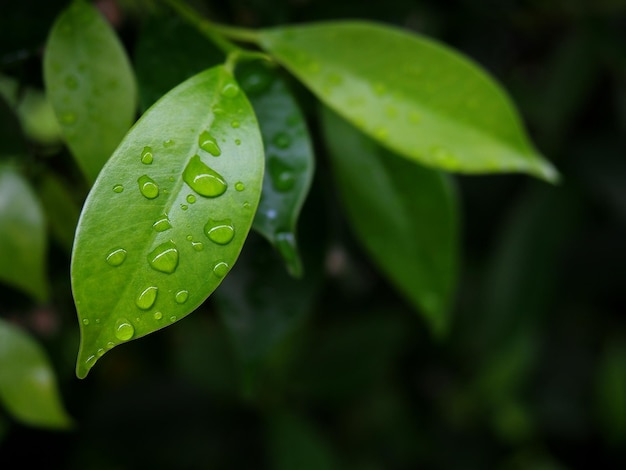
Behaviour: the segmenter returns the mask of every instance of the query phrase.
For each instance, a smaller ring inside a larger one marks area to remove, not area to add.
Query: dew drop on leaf
[[[225,261],[220,261],[215,264],[213,268],[213,273],[219,278],[223,278],[228,272],[230,268],[228,264],[229,263],[223,262]]]
[[[270,157],[268,164],[270,177],[272,184],[277,191],[284,192],[291,190],[294,186],[296,178],[292,169],[286,164],[276,157]]]
[[[200,148],[207,152],[216,157],[221,155],[221,150],[218,144],[216,139],[207,131],[203,131],[200,135],[198,140],[198,144]]]
[[[175,300],[178,304],[182,304],[186,302],[189,294],[187,290],[181,290],[177,292],[175,296]]]
[[[204,228],[205,233],[208,238],[215,243],[222,245],[230,243],[234,236],[234,228],[230,219],[218,220],[209,219]]]
[[[120,266],[125,260],[127,255],[127,251],[121,248],[114,250],[108,254],[106,258],[106,262],[110,265],[114,267]]]
[[[115,335],[119,340],[124,341],[130,340],[134,334],[134,327],[129,322],[124,320],[124,321],[120,322],[117,327],[115,331]]]
[[[123,192],[124,188],[121,184],[118,184],[113,187],[113,190],[115,193],[119,193]]]
[[[216,197],[221,195],[227,190],[227,183],[221,175],[209,167],[202,161],[198,155],[194,155],[190,160],[183,173],[183,180],[197,193],[205,197]]]
[[[231,123],[231,127],[234,128],[239,128],[240,126],[240,122],[237,120],[233,120]]]
[[[161,312],[155,312],[153,316],[155,320],[161,320],[163,316]]]
[[[153,227],[156,232],[163,232],[171,228],[172,228],[172,226],[167,215],[163,214],[158,220],[154,222]]]
[[[241,182],[237,182],[235,185],[235,189],[240,192],[244,190],[245,189],[245,185]]]
[[[239,88],[235,83],[231,82],[230,82],[226,84],[225,84],[221,91],[221,94],[225,97],[230,98],[234,98],[239,92]]]
[[[196,202],[196,200],[195,196],[192,195],[188,195],[186,198],[187,202],[190,204],[192,204]]]
[[[167,148],[172,147],[175,143],[172,139],[168,139],[163,142],[163,146]]]
[[[153,251],[148,254],[148,261],[151,267],[156,270],[165,273],[170,274],[174,272],[178,266],[179,254],[178,250],[172,240],[163,243],[156,247]]]
[[[82,322],[85,326],[89,325],[90,321],[89,323],[89,319],[86,318],[82,320]]]
[[[137,179],[141,194],[148,199],[153,199],[157,197],[159,193],[159,188],[153,179],[146,175],[144,175]]]
[[[136,303],[137,307],[143,310],[147,310],[151,308],[154,304],[156,300],[158,292],[158,287],[154,286],[150,286],[141,292],[137,298]]]
[[[147,146],[142,150],[141,157],[141,161],[142,163],[147,165],[152,164],[153,160],[153,156],[151,147]]]
[[[192,246],[195,251],[202,251],[204,248],[204,246],[202,242],[192,242]]]

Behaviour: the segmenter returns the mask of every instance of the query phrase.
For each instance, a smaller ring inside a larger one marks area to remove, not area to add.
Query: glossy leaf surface
[[[449,179],[440,173],[407,161],[385,150],[329,110],[323,110],[323,128],[330,152],[339,193],[354,233],[386,276],[426,318],[434,333],[443,334],[448,326],[448,313],[455,287],[458,251],[457,242],[458,233],[456,199]]]
[[[298,277],[302,276],[302,265],[296,242],[297,223],[300,212],[309,190],[314,170],[314,162],[311,142],[304,118],[284,79],[274,70],[262,63],[256,62],[241,65],[238,75],[243,89],[247,92],[258,119],[265,146],[265,174],[262,195],[254,222],[253,228],[270,241],[282,255],[292,276]]]
[[[46,89],[68,145],[79,166],[89,181],[93,182],[104,164],[120,142],[135,119],[136,105],[136,87],[132,69],[125,51],[116,34],[93,6],[82,0],[72,3],[58,18],[53,27],[47,42],[44,58],[44,74]]]
[[[525,172],[550,181],[558,178],[555,169],[536,152],[526,135],[517,113],[505,92],[476,64],[445,46],[430,39],[391,27],[365,22],[347,21],[283,27],[263,30],[258,35],[258,43],[287,68],[328,106],[385,146],[399,154],[428,166],[464,173]]]
[[[23,177],[14,169],[8,166],[0,166],[0,280],[10,284],[41,301],[46,300],[48,293],[46,273],[46,229],[43,211],[37,196]]]
[[[8,412],[24,424],[48,428],[66,428],[70,426],[72,421],[65,410],[61,401],[54,373],[42,348],[27,333],[0,318],[0,400]]]
[[[76,374],[83,378],[99,357],[115,345],[143,336],[182,318],[199,306],[219,284],[237,258],[250,228],[260,195],[263,175],[262,142],[254,113],[247,99],[227,70],[221,65],[196,75],[172,90],[146,112],[125,138],[103,170],[87,198],[78,225],[72,260],[72,285],[81,326],[81,342]]]

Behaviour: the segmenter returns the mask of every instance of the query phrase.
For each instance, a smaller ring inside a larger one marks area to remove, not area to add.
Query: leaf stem
[[[212,26],[214,30],[227,37],[233,40],[252,43],[258,44],[259,40],[259,36],[257,31],[250,29],[230,26],[218,24],[213,23]]]

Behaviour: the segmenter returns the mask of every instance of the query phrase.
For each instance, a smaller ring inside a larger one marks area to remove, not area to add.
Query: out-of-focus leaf
[[[70,253],[73,245],[74,237],[76,228],[80,214],[80,209],[69,190],[69,184],[60,180],[58,177],[51,173],[47,173],[39,184],[38,190],[40,197],[46,216],[48,226],[50,227],[51,233],[62,246]]]
[[[440,173],[400,158],[381,147],[333,113],[324,110],[322,124],[329,148],[339,193],[356,236],[385,275],[425,318],[434,333],[440,335],[446,331],[449,323],[449,310],[453,299],[456,279],[458,251],[458,235],[456,199],[450,180]]]
[[[388,26],[360,21],[337,21],[324,23],[290,26],[261,30],[256,38],[259,45],[270,53],[308,87],[329,107],[386,147],[403,156],[431,167],[467,173],[524,172],[552,182],[558,178],[556,170],[534,148],[527,136],[516,110],[503,89],[478,65],[447,47],[430,39]]]
[[[301,208],[307,196],[313,176],[314,166],[312,146],[304,118],[284,79],[273,69],[260,62],[252,62],[240,65],[237,74],[242,87],[247,92],[258,119],[265,146],[265,174],[261,199],[253,227],[273,244],[282,255],[291,274],[296,277],[302,277],[302,265],[297,247],[296,234],[297,223]]]
[[[302,418],[284,413],[277,413],[268,417],[268,429],[267,436],[271,462],[273,470],[329,470],[338,468],[338,463],[331,449],[320,433]]]
[[[600,360],[595,383],[596,401],[596,408],[598,415],[598,420],[608,441],[612,445],[623,446],[626,442],[626,340],[613,340],[608,343]]]
[[[6,101],[0,97],[0,121],[2,124],[0,127],[0,141],[2,142],[2,146],[0,146],[0,157],[8,156],[13,157],[26,154],[26,148],[25,141],[22,134],[21,126],[13,110]]]
[[[40,301],[46,300],[48,295],[48,287],[46,273],[46,231],[44,215],[39,200],[27,181],[14,169],[6,165],[0,167],[0,280],[8,283],[33,296]]]
[[[72,420],[64,408],[58,390],[55,376],[43,349],[27,333],[5,321],[0,319],[0,400],[9,413],[18,420],[28,425],[47,428],[69,428],[72,424]]]
[[[58,17],[47,40],[44,58],[44,75],[46,90],[66,141],[79,166],[89,181],[93,182],[104,164],[118,145],[135,119],[136,105],[136,86],[132,68],[123,46],[114,31],[94,7],[85,1],[75,1]]]
[[[168,91],[183,81],[200,72],[223,61],[225,56],[214,45],[198,32],[182,21],[179,16],[161,13],[148,16],[144,18],[138,37],[134,53],[134,61],[139,91],[140,109],[144,111]]]
[[[202,303],[221,282],[235,262],[250,229],[260,196],[263,174],[263,152],[261,136],[252,107],[228,70],[221,65],[190,78],[167,94],[146,112],[124,139],[101,173],[87,198],[78,224],[72,259],[72,287],[80,321],[81,342],[77,363],[77,375],[82,378],[107,350],[126,341],[139,338],[185,317]]]

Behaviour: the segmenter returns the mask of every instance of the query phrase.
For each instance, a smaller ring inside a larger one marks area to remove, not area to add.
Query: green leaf
[[[436,41],[391,27],[367,22],[349,21],[284,27],[262,30],[258,36],[259,45],[269,52],[331,108],[385,146],[399,154],[428,166],[464,173],[525,172],[550,181],[557,180],[557,171],[536,152],[526,135],[516,111],[503,89],[475,63]]]
[[[48,290],[46,272],[46,230],[43,212],[37,196],[23,177],[15,170],[8,166],[0,166],[0,280],[4,281],[41,301],[47,300]]]
[[[426,318],[435,334],[444,334],[449,322],[448,310],[451,303],[456,279],[458,248],[458,236],[456,198],[450,180],[439,172],[425,168],[398,157],[381,147],[327,109],[322,114],[322,125],[329,149],[340,196],[356,236],[388,278]]]
[[[81,326],[81,342],[76,370],[78,377],[85,377],[98,358],[111,348],[128,340],[141,337],[181,319],[200,305],[220,283],[237,258],[250,228],[260,195],[263,175],[263,154],[261,137],[253,111],[247,99],[225,67],[218,66],[194,76],[171,91],[146,112],[125,138],[102,171],[86,200],[78,225],[72,259],[72,286]]]
[[[314,170],[313,150],[305,120],[284,79],[273,69],[260,62],[252,62],[239,66],[238,75],[243,89],[247,92],[256,114],[264,141],[266,160],[262,196],[254,222],[253,227],[273,244],[284,258],[290,273],[296,277],[302,277],[302,265],[297,247],[296,238],[297,221],[303,204],[309,191]]]
[[[70,184],[62,180],[52,173],[47,173],[39,184],[39,191],[40,199],[45,211],[48,226],[51,233],[58,242],[70,253],[72,249],[76,227],[80,214],[80,209],[73,197],[70,191]]]
[[[44,352],[38,343],[33,340],[27,333],[5,321],[0,319],[0,399],[8,412],[24,424],[47,428],[69,428],[72,424],[72,420],[65,410],[61,401],[54,373]]]
[[[44,76],[46,89],[68,145],[79,166],[89,181],[93,181],[134,121],[136,109],[136,87],[132,69],[124,48],[115,33],[94,7],[83,1],[75,1],[57,18],[47,41],[44,58]]]

